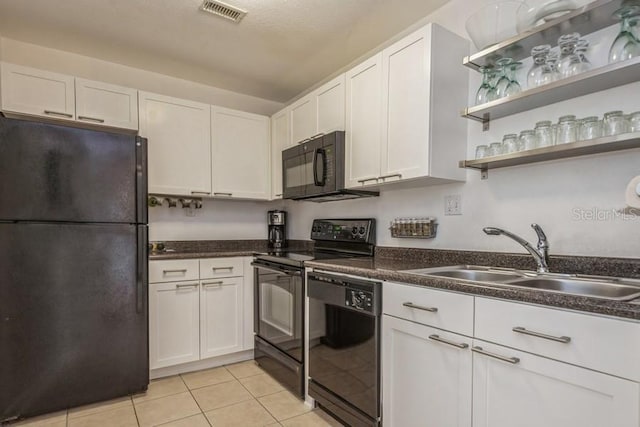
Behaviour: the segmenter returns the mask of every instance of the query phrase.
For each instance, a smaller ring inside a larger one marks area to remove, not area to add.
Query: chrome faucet
[[[538,237],[537,249],[532,246],[529,242],[514,234],[500,228],[488,227],[483,228],[484,232],[489,235],[503,235],[514,240],[525,248],[534,258],[537,264],[537,273],[544,273],[549,272],[548,263],[548,254],[549,244],[545,234],[540,226],[535,223],[531,225]]]

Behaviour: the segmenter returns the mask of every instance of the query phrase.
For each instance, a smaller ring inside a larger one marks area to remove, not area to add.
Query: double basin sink
[[[505,287],[525,288],[530,289],[622,301],[628,301],[640,297],[640,280],[613,278],[615,277],[589,276],[584,276],[550,273],[539,273],[528,271],[467,265],[407,270],[403,272],[420,275],[464,280]]]

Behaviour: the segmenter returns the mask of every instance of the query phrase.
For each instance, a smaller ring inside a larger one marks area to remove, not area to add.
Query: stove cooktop
[[[281,252],[270,252],[263,254],[257,255],[255,259],[276,263],[294,266],[302,268],[305,261],[328,259],[360,257],[367,257],[368,255],[330,251],[285,251]]]

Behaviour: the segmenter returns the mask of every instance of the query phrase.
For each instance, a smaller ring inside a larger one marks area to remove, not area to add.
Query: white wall
[[[157,93],[259,114],[271,115],[283,107],[281,103],[234,92],[181,79],[81,55],[27,43],[7,38],[0,38],[0,45],[1,59],[7,62],[76,76],[134,88],[141,90]]]
[[[529,227],[532,222],[538,222],[548,234],[552,254],[640,257],[640,217],[616,216],[614,211],[624,207],[624,191],[629,180],[640,173],[640,149],[489,171],[489,180],[483,181],[477,171],[468,171],[466,183],[444,185],[402,190],[384,190],[379,198],[317,204],[308,202],[287,202],[293,239],[307,238],[312,219],[319,217],[375,217],[378,221],[378,245],[450,249],[523,252],[517,244],[504,237],[486,236],[481,229],[486,226],[502,227],[534,241],[536,236]],[[501,140],[503,134],[532,128],[536,121],[548,119],[556,121],[560,115],[573,114],[579,117],[601,114],[618,108],[628,112],[640,110],[640,82],[556,104],[493,121],[489,132],[482,132],[480,124],[460,118],[460,126],[468,126],[468,158],[473,158],[476,145]],[[437,238],[429,240],[391,238],[388,230],[389,222],[396,217],[417,217],[436,216],[440,225]],[[464,24],[468,16],[489,0],[453,0],[422,21],[437,23],[465,37]],[[591,37],[593,63],[603,63],[617,29],[613,28]],[[461,194],[463,216],[444,216],[444,196],[448,194]],[[474,95],[480,80],[477,73],[470,72],[470,100]],[[527,62],[522,69],[524,74],[529,66]]]

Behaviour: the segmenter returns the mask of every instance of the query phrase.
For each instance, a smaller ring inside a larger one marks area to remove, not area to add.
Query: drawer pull
[[[369,181],[376,181],[380,178],[374,177],[373,178],[369,178],[358,180],[356,181],[359,183],[363,184]]]
[[[210,192],[200,191],[191,191],[191,194],[194,195],[203,195],[207,196],[211,194]]]
[[[73,115],[68,113],[55,111],[49,110],[44,110],[44,114],[51,115],[61,116],[63,117],[72,118],[73,116]]]
[[[213,192],[214,196],[225,196],[232,197],[233,194],[232,193],[222,192]]]
[[[438,307],[427,307],[413,304],[412,302],[404,302],[402,305],[409,308],[425,311],[434,313],[438,311]]]
[[[379,177],[379,179],[386,180],[384,179],[391,178],[395,177],[402,178],[402,174],[398,173],[394,174],[392,174]]]
[[[196,283],[192,283],[194,284],[178,284],[176,285],[176,289],[180,290],[181,289],[190,288],[194,288],[198,287],[198,284]]]
[[[516,357],[507,357],[494,353],[484,350],[480,347],[473,347],[470,349],[474,352],[488,356],[508,363],[515,364],[519,363],[520,359]]]
[[[234,267],[233,266],[229,266],[227,267],[214,267],[210,268],[215,272],[218,270],[227,270],[232,271]]]
[[[78,120],[91,121],[99,123],[103,123],[106,121],[103,119],[90,117],[88,116],[78,116]]]
[[[571,340],[571,338],[567,336],[561,336],[559,337],[546,334],[525,329],[524,327],[515,327],[511,329],[514,332],[523,334],[553,341],[568,344]]]
[[[178,273],[183,273],[183,274],[187,272],[187,269],[176,269],[172,270],[163,270],[163,274]]]
[[[469,347],[469,345],[465,343],[456,343],[452,341],[450,341],[446,339],[441,338],[439,335],[433,334],[428,337],[429,339],[443,343],[461,349],[465,349]]]
[[[215,287],[216,288],[220,288],[223,284],[223,282],[221,281],[217,281],[215,282],[211,282],[203,283],[203,287],[207,288],[211,288]]]

